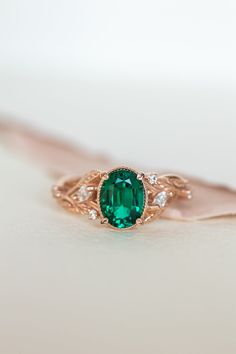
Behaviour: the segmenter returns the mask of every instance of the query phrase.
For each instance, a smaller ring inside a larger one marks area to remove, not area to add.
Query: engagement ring
[[[86,215],[92,220],[100,220],[100,224],[107,225],[118,230],[131,229],[138,225],[144,224],[156,218],[159,218],[170,202],[177,198],[182,198],[191,199],[192,195],[188,185],[188,181],[180,176],[170,174],[164,175],[159,175],[156,173],[143,173],[127,167],[118,167],[108,171],[100,171],[94,170],[83,176],[66,177],[59,181],[53,188],[53,195],[57,200],[65,209],[79,214]]]

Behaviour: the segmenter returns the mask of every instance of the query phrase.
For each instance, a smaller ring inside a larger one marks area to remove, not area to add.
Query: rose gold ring
[[[107,171],[102,171],[94,170],[83,176],[66,177],[60,180],[52,189],[54,198],[67,210],[83,215],[88,215],[89,219],[94,220],[100,220],[100,223],[111,227],[118,230],[130,229],[138,225],[144,224],[156,218],[159,218],[170,202],[177,198],[181,198],[192,199],[191,191],[188,186],[188,181],[180,176],[168,174],[164,175],[159,175],[156,173],[143,173],[127,167],[118,167]]]

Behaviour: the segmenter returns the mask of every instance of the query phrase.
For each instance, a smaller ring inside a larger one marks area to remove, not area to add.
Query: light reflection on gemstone
[[[87,187],[83,185],[82,185],[78,191],[77,191],[76,195],[78,198],[79,202],[83,202],[87,200],[88,200],[88,199],[91,195],[91,191],[88,191]]]
[[[160,207],[163,208],[166,204],[168,198],[167,193],[166,191],[161,191],[163,192],[158,193],[154,200],[154,203]]]
[[[149,176],[148,174],[148,179],[149,183],[153,185],[157,183],[158,177],[158,175],[156,174],[150,174]]]
[[[97,211],[95,209],[91,209],[89,212],[89,219],[94,220],[98,219],[97,218]]]

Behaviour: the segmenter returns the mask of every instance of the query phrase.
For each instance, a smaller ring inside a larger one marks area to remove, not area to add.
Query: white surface
[[[234,0],[201,0],[196,2],[184,0],[177,1],[173,0],[164,1],[148,0],[122,0],[118,1],[98,0],[70,0],[66,1],[56,0],[44,0],[38,1],[24,0],[20,2],[16,0],[0,1],[0,66],[12,69],[16,68],[42,72],[61,74],[74,77],[74,75],[120,77],[130,75],[136,78],[161,78],[200,79],[207,83],[213,78],[219,78],[231,82],[236,80],[236,52],[235,41],[236,25],[235,21],[236,5]]]
[[[1,282],[0,299],[0,352],[6,354],[39,354],[44,353],[69,354],[154,354],[158,353],[169,354],[234,354],[236,350],[235,328],[236,324],[236,287],[235,278],[236,256],[236,220],[232,218],[196,223],[161,221],[140,228],[133,232],[120,233],[100,227],[83,218],[68,214],[58,207],[50,194],[51,181],[36,169],[1,149],[0,154],[1,183],[0,214],[0,278]]]

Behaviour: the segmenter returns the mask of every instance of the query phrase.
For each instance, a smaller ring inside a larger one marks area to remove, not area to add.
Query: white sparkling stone
[[[83,187],[82,185],[76,194],[77,198],[78,197],[79,202],[83,202],[87,200],[91,195],[91,191],[88,191],[87,187],[83,185]]]
[[[153,185],[157,183],[158,177],[158,175],[156,174],[150,174],[148,177],[149,183]]]
[[[97,211],[93,209],[92,208],[89,212],[89,219],[94,220],[98,219],[97,218]]]
[[[160,207],[162,208],[164,207],[166,203],[168,198],[167,193],[166,191],[161,191],[163,192],[158,193],[154,200],[154,203]]]

